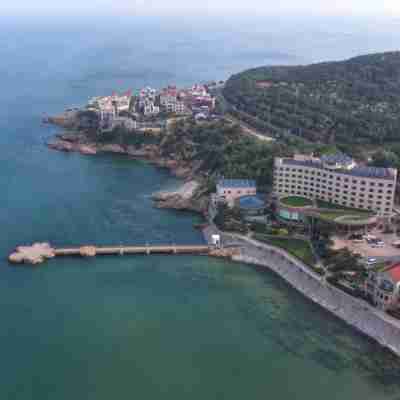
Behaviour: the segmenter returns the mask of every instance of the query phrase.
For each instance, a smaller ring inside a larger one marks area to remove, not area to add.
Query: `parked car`
[[[353,243],[361,243],[365,240],[364,239],[362,234],[353,234],[351,235],[350,235],[349,239],[353,241]]]
[[[368,257],[365,263],[366,266],[372,266],[378,263],[377,259],[372,257]]]

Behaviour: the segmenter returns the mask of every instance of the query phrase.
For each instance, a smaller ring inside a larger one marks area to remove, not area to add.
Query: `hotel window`
[[[379,183],[379,187],[383,187],[385,185],[383,183]]]
[[[340,178],[342,177],[338,176],[337,175],[336,180],[340,180],[339,181],[342,179]]]
[[[365,185],[367,183],[365,181],[361,181],[361,185]]]
[[[387,186],[388,188],[392,188],[393,186],[393,184],[388,184]]]
[[[374,189],[370,189],[369,192],[372,193],[374,192]]]
[[[370,182],[370,186],[375,186],[375,182]]]

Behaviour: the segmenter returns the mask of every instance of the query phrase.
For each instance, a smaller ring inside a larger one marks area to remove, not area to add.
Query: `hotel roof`
[[[337,170],[334,172],[340,172],[341,174],[358,177],[372,178],[376,178],[388,180],[395,180],[395,175],[392,169],[388,168],[382,168],[362,166],[357,166],[349,170]],[[324,169],[322,161],[314,160],[297,160],[286,158],[283,159],[283,164],[286,165],[302,166],[316,168],[323,170]]]
[[[254,188],[256,187],[256,183],[254,180],[240,179],[221,179],[218,183],[219,186],[223,188]]]

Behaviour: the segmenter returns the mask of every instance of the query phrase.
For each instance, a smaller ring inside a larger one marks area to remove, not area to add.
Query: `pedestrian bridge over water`
[[[54,248],[48,243],[36,243],[31,246],[19,246],[9,257],[10,263],[18,263],[39,264],[48,259],[64,256],[69,256],[92,257],[106,255],[118,255],[141,254],[149,255],[152,254],[203,254],[207,255],[216,250],[216,247],[211,245],[156,245],[134,246],[88,246],[61,248]]]

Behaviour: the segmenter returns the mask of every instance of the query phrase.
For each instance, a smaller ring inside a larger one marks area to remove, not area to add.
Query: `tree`
[[[372,155],[372,160],[371,165],[377,167],[391,168],[396,168],[398,167],[400,163],[400,159],[398,155],[391,151],[379,150]]]

